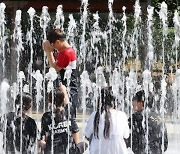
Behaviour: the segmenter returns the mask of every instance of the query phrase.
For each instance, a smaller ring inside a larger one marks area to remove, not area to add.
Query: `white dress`
[[[127,139],[129,136],[129,129],[127,117],[125,113],[121,111],[117,111],[112,109],[110,112],[111,112],[110,131],[110,138],[106,139],[105,139],[103,134],[104,128],[104,113],[100,116],[99,129],[99,139],[98,139],[93,135],[91,144],[90,145],[90,154],[128,154],[128,153],[124,139],[125,138]],[[96,112],[93,112],[90,117],[86,126],[85,131],[85,135],[88,139],[94,132],[94,119]]]

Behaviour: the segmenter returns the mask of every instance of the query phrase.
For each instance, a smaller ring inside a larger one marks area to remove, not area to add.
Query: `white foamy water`
[[[160,19],[159,25],[162,30],[162,38],[157,41],[154,38],[154,31],[158,29],[153,28],[156,24],[154,19],[154,8],[150,6],[147,7],[147,24],[143,25],[141,8],[139,0],[136,1],[134,7],[134,16],[132,16],[131,28],[129,30],[129,16],[126,12],[126,7],[122,7],[122,17],[113,10],[114,0],[108,0],[107,4],[109,11],[106,15],[99,12],[90,13],[88,0],[81,0],[81,7],[78,19],[75,13],[68,14],[64,13],[62,4],[58,6],[54,18],[48,11],[48,7],[43,5],[41,14],[39,15],[34,8],[30,7],[28,11],[28,25],[22,25],[22,10],[15,10],[16,14],[14,20],[14,26],[12,38],[7,38],[6,33],[6,14],[5,9],[6,7],[4,3],[0,3],[0,55],[0,66],[2,69],[0,78],[4,79],[7,73],[9,77],[10,81],[4,80],[0,81],[1,87],[1,107],[2,113],[6,113],[6,108],[9,99],[14,101],[17,94],[23,91],[29,92],[36,91],[36,94],[32,97],[36,97],[35,108],[37,117],[41,109],[40,104],[43,98],[43,113],[45,109],[46,102],[45,97],[47,93],[55,88],[53,84],[57,77],[57,72],[51,68],[48,70],[48,63],[45,53],[42,62],[44,66],[43,70],[34,71],[33,65],[37,55],[44,53],[39,46],[41,46],[41,42],[47,38],[47,33],[50,27],[62,28],[67,35],[67,39],[70,44],[75,50],[77,54],[77,62],[80,83],[79,88],[80,93],[79,96],[80,101],[79,108],[80,115],[78,121],[82,133],[87,119],[87,98],[89,99],[89,94],[92,94],[93,104],[93,110],[96,110],[96,103],[98,99],[101,88],[105,86],[112,86],[113,92],[117,99],[117,104],[121,107],[117,109],[124,110],[129,116],[132,112],[132,100],[133,94],[139,90],[145,90],[146,99],[149,92],[156,92],[156,102],[160,101],[159,111],[167,126],[169,142],[168,150],[164,154],[175,154],[179,153],[180,133],[180,96],[179,92],[180,74],[178,63],[179,59],[180,25],[180,18],[177,10],[175,11],[173,20],[174,24],[173,30],[174,36],[172,51],[168,56],[175,65],[171,66],[172,73],[174,73],[173,82],[169,89],[172,93],[170,105],[168,108],[166,102],[168,91],[167,77],[166,62],[165,57],[171,46],[166,47],[166,42],[168,39],[168,8],[167,3],[163,2],[160,9],[158,18]],[[158,81],[158,90],[155,89],[153,77],[157,75],[152,73],[152,69],[159,69],[163,71]],[[161,49],[160,53],[161,57],[159,57],[163,65],[153,68],[154,62],[158,62],[155,52],[158,43]],[[139,66],[141,50],[148,53],[143,59],[148,67]],[[68,80],[68,86],[70,81],[71,70],[67,70],[65,76]],[[147,42],[142,38],[143,30],[146,30]],[[10,64],[6,64],[9,57],[14,57]],[[22,33],[22,27],[26,27],[27,34]],[[11,91],[10,96],[7,95],[9,87]],[[147,44],[143,50],[141,44]],[[7,65],[11,65],[11,69],[6,69]],[[171,112],[167,113],[170,106],[172,108]],[[36,118],[39,126],[40,117]],[[12,50],[11,55],[8,55],[8,51]],[[11,34],[8,30],[7,28],[7,35]],[[26,63],[28,63],[28,67],[25,67]],[[8,72],[12,70],[12,75]],[[2,134],[0,134],[0,139],[2,139]],[[133,152],[129,148],[129,153]],[[25,70],[21,71],[24,66]],[[10,45],[13,41],[13,46]],[[148,143],[147,133],[146,138]],[[20,62],[22,64],[20,69]],[[66,89],[69,91],[69,87]],[[2,152],[2,146],[0,149]],[[29,55],[26,57],[22,56]]]

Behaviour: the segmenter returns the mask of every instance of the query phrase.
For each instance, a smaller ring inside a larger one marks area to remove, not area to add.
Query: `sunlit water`
[[[101,20],[102,15],[98,12],[94,13],[90,13],[88,9],[88,0],[81,0],[81,10],[77,19],[74,13],[65,16],[62,5],[57,6],[56,15],[52,17],[48,11],[48,7],[44,6],[40,15],[32,8],[27,11],[29,20],[26,31],[22,31],[22,11],[17,9],[14,21],[14,28],[12,37],[8,39],[6,26],[5,7],[4,3],[0,3],[0,50],[1,57],[0,66],[0,83],[1,87],[0,96],[0,103],[1,115],[15,108],[12,103],[15,99],[17,93],[21,93],[24,91],[32,93],[34,97],[33,112],[32,116],[42,114],[46,109],[47,104],[45,99],[46,93],[53,89],[53,82],[57,77],[56,72],[52,69],[47,69],[47,61],[45,53],[41,48],[41,43],[46,37],[49,26],[64,29],[67,35],[67,38],[70,44],[77,52],[79,77],[79,92],[80,102],[78,105],[78,113],[77,119],[80,129],[81,139],[84,140],[83,132],[88,116],[91,112],[96,110],[96,104],[99,94],[101,88],[108,85],[112,86],[113,92],[116,97],[116,105],[118,110],[124,110],[129,117],[133,112],[131,102],[133,94],[138,90],[140,86],[144,89],[146,100],[148,97],[148,93],[156,91],[157,99],[160,103],[155,105],[166,125],[168,130],[169,145],[166,154],[178,154],[180,150],[180,89],[179,85],[180,79],[180,72],[178,66],[180,35],[180,18],[177,11],[175,11],[173,20],[174,24],[174,38],[171,45],[172,53],[167,52],[166,42],[168,38],[167,11],[167,5],[163,2],[158,13],[162,32],[162,37],[160,43],[154,38],[153,32],[154,20],[153,16],[155,12],[153,7],[148,6],[147,11],[147,27],[143,29],[144,24],[142,20],[142,11],[138,0],[134,6],[133,23],[130,28],[128,24],[129,16],[126,12],[126,7],[121,8],[123,13],[118,16],[113,12],[113,0],[109,0],[108,5],[109,11],[105,20]],[[9,46],[10,42],[14,42],[13,50],[16,54],[12,60],[14,61],[13,71],[11,73],[11,77],[5,75],[9,66],[5,64],[8,59],[6,56],[11,50]],[[156,87],[152,73],[154,65],[158,63],[158,58],[161,63],[159,67],[162,72],[159,79],[155,81],[160,85]],[[166,60],[167,56],[174,65],[169,67],[173,74],[172,83],[167,83],[167,73]],[[147,44],[146,48],[144,68],[139,65],[142,53],[140,43]],[[40,122],[41,116],[36,116],[35,119],[40,130]],[[65,77],[69,79],[72,70],[67,70]],[[155,53],[155,46],[161,46],[159,54]],[[34,64],[42,64],[41,69],[34,67]],[[168,105],[166,100],[169,93],[171,98]],[[145,32],[147,36],[147,41],[141,36]],[[29,54],[28,59],[24,59],[24,54]],[[91,101],[91,108],[87,105],[87,101]],[[22,71],[22,64],[27,68]],[[0,139],[2,142],[2,133],[0,133]],[[132,153],[131,149],[128,149],[129,153]],[[0,150],[3,152],[1,144]]]

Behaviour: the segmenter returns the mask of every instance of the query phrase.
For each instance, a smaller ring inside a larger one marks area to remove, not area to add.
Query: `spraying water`
[[[115,105],[117,106],[115,107],[121,110],[124,110],[124,104],[123,99],[124,99],[122,95],[121,90],[123,86],[124,82],[123,84],[122,75],[121,73],[116,67],[113,71],[110,81],[110,85],[112,85],[112,89],[113,93],[116,98],[117,99]],[[120,78],[120,82],[119,80]]]
[[[167,16],[167,5],[164,1],[161,5],[161,9],[159,13],[160,19],[162,20],[163,28],[163,34],[162,49],[162,74],[161,89],[162,94],[161,95],[161,112],[163,122],[164,120],[164,107],[166,94],[166,90],[167,82],[166,84],[165,79],[166,77],[164,73],[165,59],[165,41],[167,38],[168,30],[167,19],[168,21]],[[163,123],[163,127],[162,129],[163,133],[162,142],[162,149],[164,152],[164,125]]]
[[[163,63],[162,61],[163,65],[162,64],[163,76],[164,74],[164,70],[165,60],[164,55],[165,57],[164,53],[165,55],[164,51],[165,53],[165,41],[167,37],[168,32],[167,17],[167,5],[164,1],[161,5],[161,9],[159,13],[160,18],[162,21],[163,26],[162,24],[163,28],[163,34],[162,49],[162,59]]]
[[[147,106],[148,102],[149,91],[150,92],[154,91],[153,90],[152,84],[151,80],[152,82],[151,72],[149,70],[145,70],[143,73],[143,87],[145,94],[145,99],[144,106]],[[146,148],[145,150],[147,154],[149,152],[148,143],[149,145],[149,140],[148,136],[149,138],[148,134],[149,135],[148,120],[149,117],[148,108],[146,108],[145,117],[142,118],[144,118],[146,122],[146,126],[144,126],[144,128],[146,127],[147,129],[145,133],[147,134],[145,134],[146,144]]]
[[[31,74],[33,70],[32,68],[33,62],[33,52],[34,54],[33,45],[33,31],[34,33],[33,24],[33,20],[35,13],[35,12],[34,8],[30,7],[27,12],[28,12],[28,13],[30,17],[30,30],[27,34],[27,39],[29,42],[31,54],[30,55],[30,60],[29,67],[28,71],[29,69],[30,79],[30,90],[31,92],[30,93],[32,94],[32,78]]]
[[[48,12],[48,8],[47,6],[43,6],[42,11],[40,18],[40,26],[43,30],[43,40],[46,40],[46,31],[48,24],[49,23],[51,19],[49,14]],[[45,113],[45,94],[46,96],[45,87],[45,76],[46,70],[45,72],[46,68],[46,55],[44,51],[43,66],[44,66],[43,73],[44,78],[43,82],[44,80],[43,85],[43,91],[44,89],[43,94],[43,98],[44,106],[43,110]]]
[[[2,53],[2,69],[3,67],[2,74],[2,78],[5,78],[4,74],[5,64],[5,44],[6,40],[5,31],[5,23],[6,25],[5,16],[5,9],[6,7],[4,3],[0,3],[0,18],[1,16],[0,25],[0,48],[1,46],[0,51],[0,56]]]
[[[20,102],[20,112],[21,110],[20,115],[21,119],[20,122],[20,153],[22,153],[22,148],[23,142],[22,138],[23,132],[22,134],[23,128],[23,115],[22,111],[23,107],[22,95],[23,91],[23,81],[25,80],[25,76],[23,71],[20,71],[18,74],[18,80],[20,95],[21,95]]]
[[[94,93],[94,100],[93,107],[95,111],[97,99],[99,96],[101,88],[108,85],[112,86],[114,95],[116,96],[116,105],[120,105],[120,109],[125,111],[128,115],[132,114],[132,103],[131,103],[133,95],[138,89],[137,85],[139,81],[138,77],[142,76],[143,80],[142,81],[143,89],[145,92],[146,101],[147,103],[148,93],[154,91],[152,70],[155,59],[154,58],[156,41],[153,37],[153,19],[154,7],[148,6],[147,10],[147,52],[148,50],[147,57],[143,57],[147,60],[146,69],[142,74],[138,74],[140,48],[139,43],[145,42],[141,37],[141,30],[142,26],[141,15],[141,7],[138,0],[137,2],[136,0],[134,16],[131,30],[129,33],[128,16],[124,6],[121,20],[122,27],[115,25],[119,22],[116,18],[113,8],[114,0],[109,0],[108,3],[109,14],[107,14],[106,25],[105,29],[102,28],[101,14],[97,12],[92,14],[92,18],[89,18],[91,14],[88,8],[88,0],[82,0],[81,4],[80,21],[76,20],[75,15],[70,13],[68,27],[64,24],[65,18],[62,5],[58,5],[56,12],[56,20],[51,24],[58,28],[64,29],[67,35],[67,39],[70,43],[70,44],[77,52],[78,65],[82,66],[79,73],[80,79],[80,91],[81,100],[80,107],[82,110],[82,119],[83,127],[84,129],[87,111],[87,95],[90,93]],[[46,92],[49,92],[53,89],[53,81],[57,78],[57,74],[55,70],[51,69],[46,74],[46,59],[44,53],[44,67],[41,74],[39,70],[34,73],[32,68],[33,62],[33,55],[37,52],[33,49],[36,31],[34,23],[35,19],[34,17],[36,12],[32,7],[28,11],[30,19],[29,26],[29,30],[26,36],[27,41],[23,42],[23,34],[21,28],[21,11],[17,9],[15,19],[15,24],[13,36],[14,47],[17,54],[17,58],[15,57],[17,61],[15,77],[18,73],[20,78],[16,79],[18,84],[11,87],[11,96],[13,101],[18,92],[22,94],[23,88],[23,83],[26,77],[23,72],[19,72],[19,64],[20,58],[24,49],[24,45],[30,46],[29,54],[30,61],[28,69],[30,75],[30,90],[36,89],[36,114],[40,113],[41,109],[39,105],[43,96],[43,112],[45,112],[45,100]],[[167,6],[163,1],[159,15],[160,19],[162,22],[162,28],[163,36],[161,44],[162,48],[162,74],[160,75],[162,78],[160,86],[160,93],[156,94],[160,97],[160,110],[163,120],[166,121],[166,110],[165,106],[167,90],[165,68],[166,41],[168,32],[167,17]],[[180,107],[179,102],[180,98],[179,89],[179,71],[178,66],[179,42],[180,38],[179,33],[180,25],[178,12],[176,10],[173,18],[174,24],[174,32],[175,36],[173,44],[173,49],[175,53],[176,71],[175,79],[172,85],[174,102],[173,113],[173,119],[176,124],[180,116],[179,111]],[[6,63],[5,48],[7,41],[5,33],[5,6],[2,2],[0,5],[0,12],[1,16],[0,25],[0,52],[3,56],[2,60],[3,68]],[[46,32],[51,21],[51,18],[48,12],[48,7],[44,5],[40,16],[39,25],[43,32],[38,38],[46,39]],[[113,49],[123,54],[119,58],[120,62],[113,59]],[[115,36],[121,34],[120,39],[120,49],[118,45],[113,43]],[[86,65],[88,61],[94,69],[89,75]],[[5,108],[8,100],[4,105],[1,100],[1,108],[4,114],[6,112]],[[71,70],[67,70],[66,77],[69,81]],[[34,87],[32,85],[32,80],[35,79],[36,83]],[[146,139],[148,143],[148,132],[146,132]],[[6,99],[5,93],[1,99]],[[115,29],[118,29],[119,33],[116,34]],[[47,87],[47,91],[45,81],[48,81]],[[113,68],[115,63],[117,67]],[[92,73],[94,77],[92,82]],[[176,141],[179,142],[178,136]],[[2,70],[3,74],[6,70]],[[69,93],[69,86],[67,90]],[[2,90],[1,93],[6,92]],[[89,28],[91,24],[93,26]]]
[[[36,89],[36,112],[38,115],[39,111],[39,106],[42,99],[43,98],[42,93],[43,89],[42,85],[43,81],[43,77],[41,73],[40,74],[40,70],[37,70],[33,75],[32,73],[32,77],[34,77],[36,81],[36,87],[35,85]]]
[[[63,30],[64,21],[64,17],[63,12],[62,5],[60,5],[57,7],[56,14],[56,19],[54,23],[55,27],[58,28],[62,29]]]
[[[141,22],[141,7],[139,3],[139,0],[137,0],[135,3],[135,7],[134,5],[135,9],[134,17],[135,21],[134,24],[134,28],[132,36],[131,40],[132,39],[130,46],[130,52],[129,56],[132,57],[133,55],[133,51],[135,51],[136,58],[136,62],[137,62],[139,58],[138,51],[138,40],[140,35],[140,31],[139,27],[140,28],[139,26]]]
[[[84,65],[84,69],[85,71],[85,67],[86,51],[86,42],[85,38],[86,34],[86,28],[88,13],[88,0],[82,0],[81,4],[82,10],[83,8],[82,16],[80,22],[82,25],[82,33],[81,37],[80,52],[80,56],[82,60],[83,58],[83,61],[82,61]]]
[[[8,97],[7,93],[10,87],[10,86],[6,79],[5,78],[1,84],[1,89],[0,93],[1,97],[0,96],[1,104],[1,112],[2,114],[6,113],[7,109],[6,111],[6,105],[8,101]]]
[[[2,116],[3,115],[5,115],[5,116],[2,117],[4,117],[4,119],[0,119],[5,122],[4,130],[5,130],[4,134],[6,135],[6,130],[7,124],[6,120],[7,122],[6,116],[5,114],[7,112],[7,108],[6,106],[8,102],[8,91],[10,87],[9,83],[4,79],[2,83],[1,82],[0,91],[0,95],[1,109]],[[4,149],[6,149],[6,138],[1,139],[4,140]],[[7,152],[3,150],[2,150],[3,153]]]
[[[102,57],[100,55],[102,54],[100,53],[98,47],[100,43],[101,45],[101,39],[103,34],[99,26],[99,18],[100,18],[97,12],[96,14],[95,14],[93,14],[93,17],[95,21],[92,28],[91,35],[92,36],[91,39],[91,43],[92,49],[88,54],[87,59],[91,62],[93,62],[94,57],[96,59],[95,62],[95,69],[97,68],[99,61],[102,65],[104,63],[102,59],[98,57]],[[91,55],[96,55],[95,57]],[[107,53],[105,56],[107,57]]]
[[[147,62],[148,62],[147,66],[149,66],[149,70],[150,70],[150,66],[151,66],[153,65],[154,55],[153,41],[152,34],[153,20],[153,14],[154,8],[150,6],[149,5],[147,9],[148,15],[148,20],[147,22],[148,30],[147,34],[148,32],[148,47]]]
[[[75,35],[73,35],[77,33],[77,25],[75,20],[72,14],[69,15],[69,20],[67,34],[67,39],[69,43],[76,52],[77,50],[77,48],[75,42]]]
[[[82,128],[85,129],[85,122],[86,108],[86,96],[88,95],[90,87],[91,87],[91,82],[89,78],[88,72],[86,71],[84,71],[81,75],[81,82],[82,96],[82,103],[83,115]]]
[[[125,79],[125,73],[124,75],[125,71],[125,65],[127,54],[126,49],[127,51],[126,40],[127,26],[127,22],[126,24],[127,18],[125,13],[126,7],[124,7],[122,8],[123,12],[123,16],[122,18],[123,26],[123,30],[122,35],[123,33],[122,42],[122,50],[123,60],[122,64],[123,62],[122,73],[122,86],[121,84],[122,90],[122,110],[124,110],[124,97],[125,99],[124,95],[125,83],[124,85]]]
[[[115,21],[115,19],[113,13],[113,9],[112,8],[114,0],[109,0],[108,4],[109,14],[109,19],[108,23],[109,31],[109,70],[108,70],[110,73],[111,69],[111,65],[112,57],[111,59],[112,53],[112,36],[113,24]]]
[[[174,21],[174,30],[175,38],[173,46],[174,51],[175,49],[176,61],[176,69],[177,71],[178,61],[178,50],[180,39],[180,17],[177,11],[177,9],[174,14],[173,23]]]
[[[22,33],[21,26],[22,28],[21,23],[21,14],[22,14],[21,10],[17,10],[16,12],[15,21],[15,26],[13,36],[13,40],[16,45],[15,50],[17,53],[17,64],[16,71],[18,75],[19,72],[19,64],[21,53],[24,49],[23,44],[22,37]]]
[[[53,92],[54,88],[53,81],[55,81],[57,77],[57,74],[55,69],[54,68],[50,68],[48,74],[47,72],[45,76],[48,81],[48,90],[47,90],[48,92],[52,91],[52,97],[53,99],[54,97]],[[55,117],[54,112],[54,100],[52,99],[51,110],[52,114],[51,112],[52,118],[52,126],[51,141],[52,141],[51,144],[51,152],[52,154],[54,150],[53,146],[54,144],[53,140],[54,142],[54,127],[55,123],[54,118]]]

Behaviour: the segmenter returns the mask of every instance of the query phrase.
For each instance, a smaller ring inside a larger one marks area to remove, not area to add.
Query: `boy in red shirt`
[[[75,117],[76,115],[76,108],[78,97],[77,83],[76,74],[76,54],[75,52],[69,44],[66,39],[66,35],[65,34],[61,29],[57,28],[53,29],[48,33],[47,40],[43,42],[42,46],[47,55],[50,66],[54,68],[58,73],[59,74],[58,79],[59,79],[58,82],[62,82],[65,86],[67,82],[65,78],[64,80],[64,76],[66,69],[71,69],[72,71],[70,81],[70,85],[69,83],[70,89],[70,93],[71,97],[72,105],[74,109]],[[55,48],[58,52],[56,57],[54,57],[53,52],[53,51]]]

